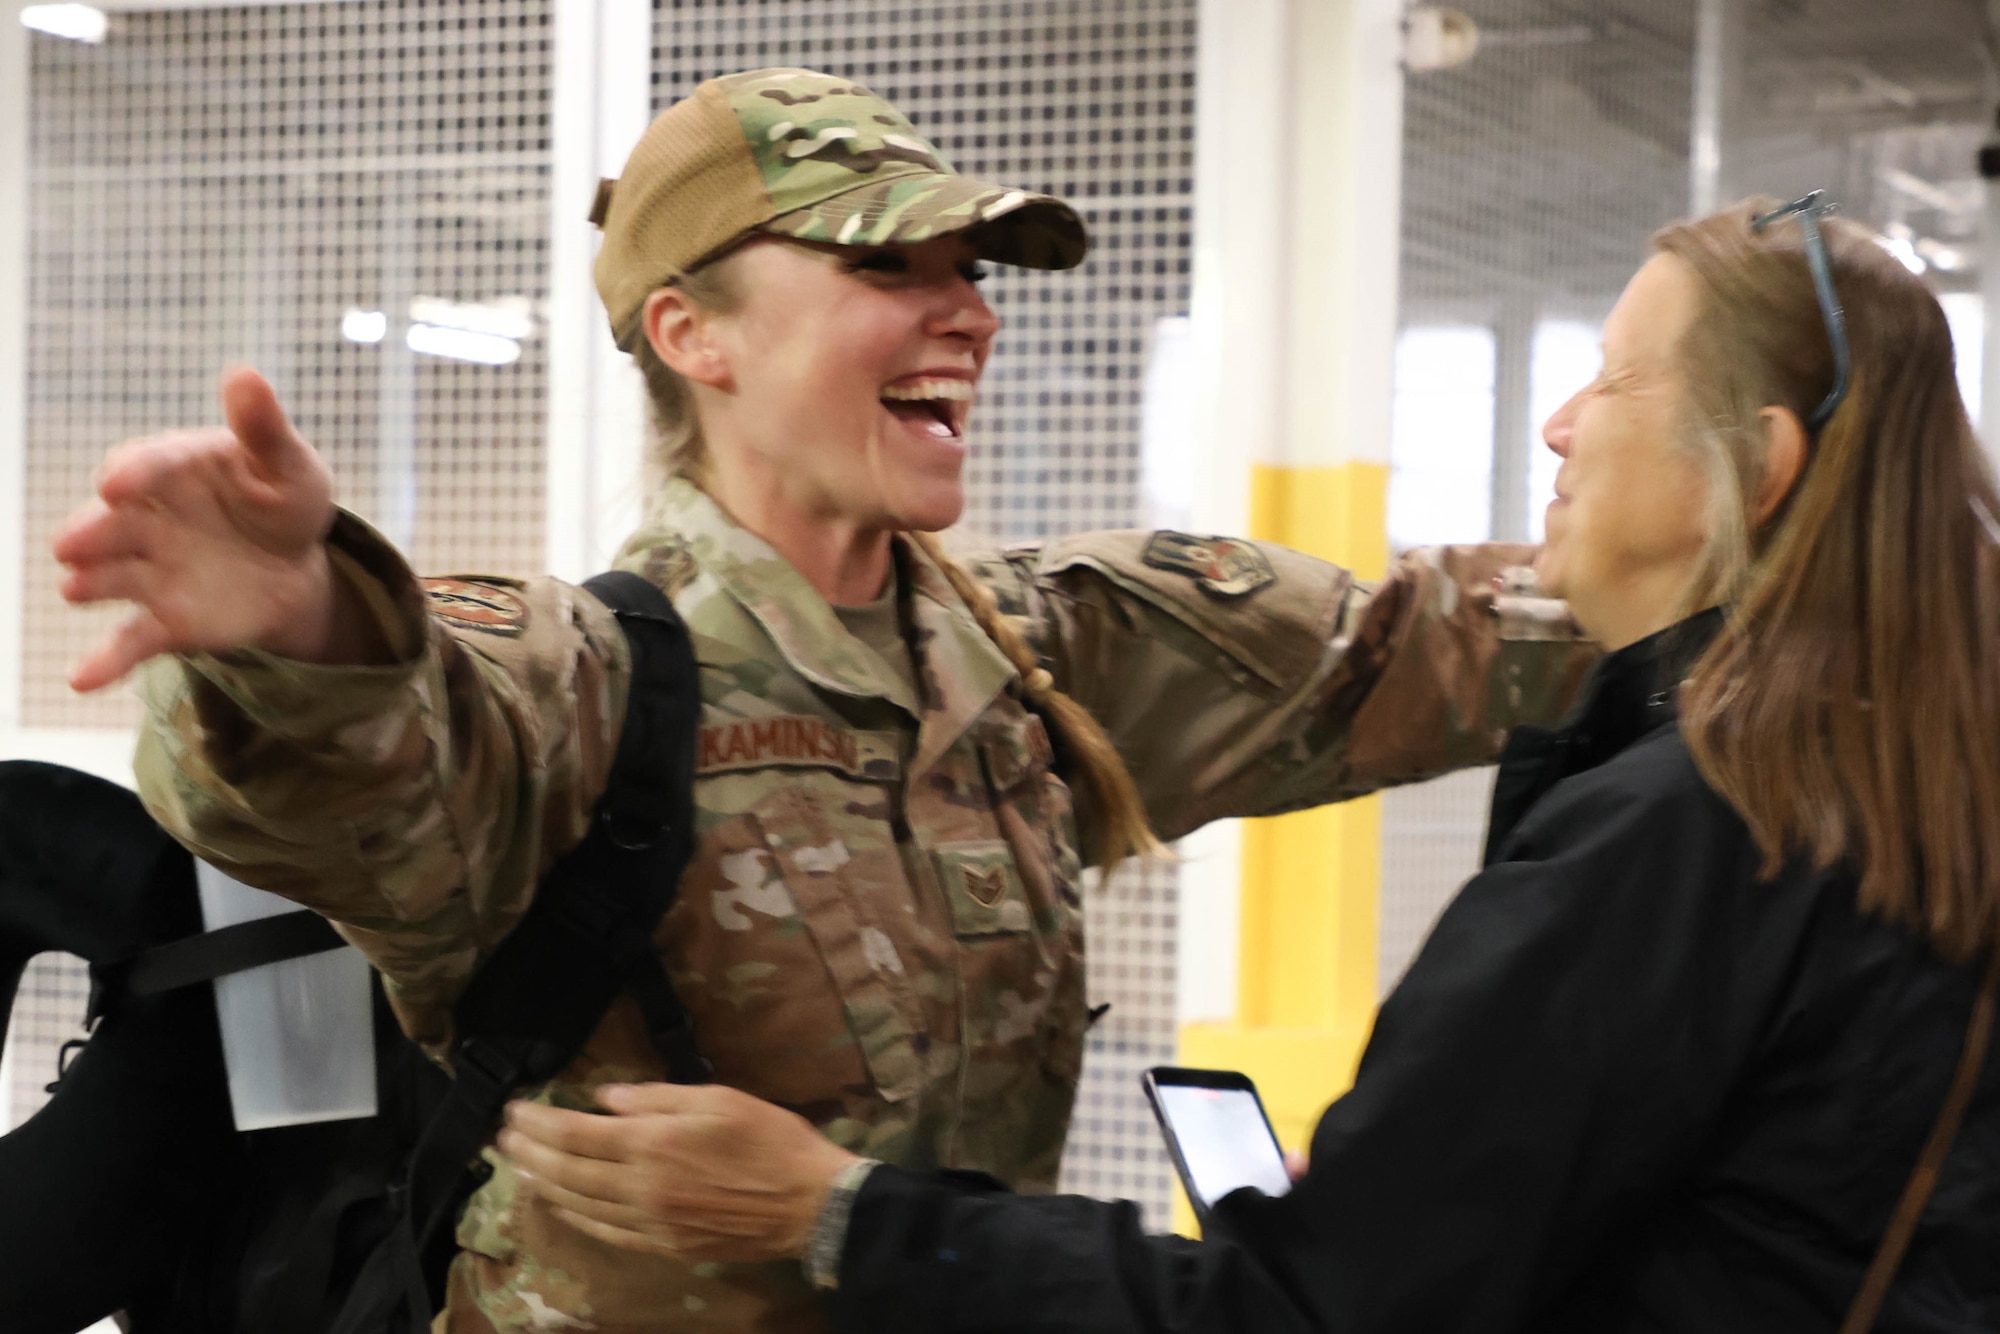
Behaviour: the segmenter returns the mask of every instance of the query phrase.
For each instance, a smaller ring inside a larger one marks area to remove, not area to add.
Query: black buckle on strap
[[[669,834],[670,825],[641,813],[634,813],[607,808],[600,811],[597,818],[606,840],[615,848],[623,852],[636,853],[649,851]]]
[[[44,1092],[52,1095],[58,1092],[62,1083],[68,1076],[75,1057],[88,1047],[88,1039],[70,1039],[62,1044],[57,1056],[57,1073],[55,1081],[45,1086]]]
[[[474,1037],[463,1041],[453,1053],[453,1068],[459,1084],[465,1091],[464,1100],[478,1107],[499,1107],[526,1080],[529,1061],[484,1038]]]

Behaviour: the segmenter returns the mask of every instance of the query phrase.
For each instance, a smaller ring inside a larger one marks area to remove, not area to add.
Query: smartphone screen
[[[1162,1120],[1175,1146],[1191,1197],[1204,1210],[1235,1189],[1250,1185],[1272,1196],[1284,1195],[1292,1185],[1281,1152],[1252,1088],[1212,1087],[1158,1081],[1152,1086]]]

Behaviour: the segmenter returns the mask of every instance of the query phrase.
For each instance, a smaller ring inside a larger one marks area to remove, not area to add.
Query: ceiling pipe
[[[1698,0],[1696,19],[1693,66],[1693,97],[1689,159],[1689,213],[1698,217],[1712,213],[1718,204],[1721,165],[1722,87],[1721,73],[1725,0]]]

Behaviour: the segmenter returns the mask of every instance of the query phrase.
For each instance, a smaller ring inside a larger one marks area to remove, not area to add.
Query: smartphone
[[[1198,1216],[1204,1221],[1215,1202],[1240,1187],[1252,1186],[1273,1197],[1289,1192],[1291,1182],[1279,1143],[1250,1078],[1240,1072],[1157,1066],[1144,1072],[1141,1080],[1178,1173]]]

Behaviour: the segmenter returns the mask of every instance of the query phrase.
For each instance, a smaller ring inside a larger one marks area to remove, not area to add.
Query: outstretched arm
[[[335,577],[324,540],[334,521],[330,472],[316,451],[293,429],[269,384],[254,371],[238,366],[224,375],[219,392],[228,426],[160,435],[123,443],[110,452],[98,476],[95,496],[71,515],[54,542],[54,554],[67,570],[60,592],[72,604],[129,601],[133,613],[71,670],[72,687],[92,691],[121,679],[145,661],[165,653],[259,649],[296,661],[323,664],[386,661],[387,647],[351,588]]]
[[[1338,566],[1271,544],[1169,533],[1097,531],[967,562],[1024,629],[1053,679],[1102,723],[1135,778],[1156,832],[1171,840],[1217,818],[1282,813],[1493,761],[1508,729],[1523,722],[1554,722],[1573,699],[1599,650],[1582,639],[1562,603],[1537,595],[1527,569],[1535,550],[1517,543],[1423,549],[1403,555],[1380,582],[1360,583]]]
[[[153,817],[191,851],[237,878],[329,916],[381,971],[410,1034],[437,1050],[450,1041],[450,1007],[467,977],[520,918],[545,867],[579,839],[604,780],[621,724],[628,656],[613,615],[588,595],[552,580],[456,579],[426,593],[394,547],[332,505],[328,468],[288,423],[267,383],[239,369],[221,387],[227,427],[136,440],[111,452],[95,497],[74,515],[55,545],[71,601],[129,600],[132,616],[74,669],[77,688],[100,688],[145,662],[148,717],[135,762],[140,793]]]

